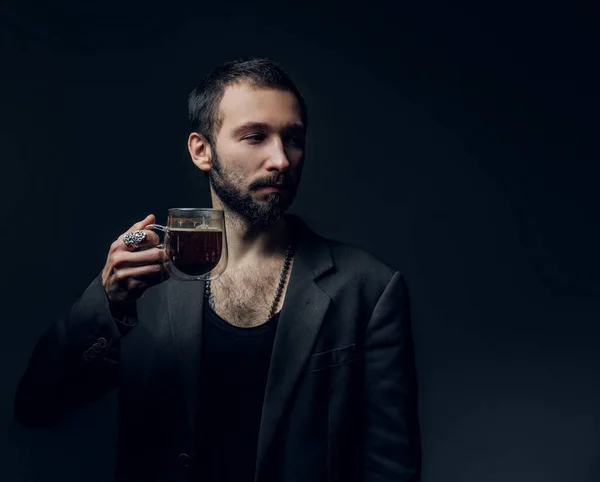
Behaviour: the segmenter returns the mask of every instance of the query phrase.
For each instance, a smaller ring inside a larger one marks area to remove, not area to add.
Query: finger
[[[114,254],[112,261],[114,266],[118,269],[129,267],[133,267],[165,263],[167,259],[166,253],[163,249],[152,248],[142,251],[126,251]]]
[[[128,282],[136,281],[145,283],[162,279],[166,272],[166,268],[164,264],[154,264],[150,265],[147,265],[135,267],[128,267],[117,270],[115,274],[118,279],[122,281],[128,280]]]
[[[139,230],[143,230],[147,225],[152,224],[156,222],[156,218],[154,214],[149,214],[145,219],[134,224],[129,230],[130,231]]]
[[[123,234],[119,236],[118,240],[120,243],[120,247],[130,252],[136,251],[138,248],[145,247],[155,247],[160,243],[160,239],[158,235],[154,231],[146,230],[142,230],[146,235],[146,239],[140,243],[136,246],[128,246],[124,243],[123,238],[127,233],[123,233]]]

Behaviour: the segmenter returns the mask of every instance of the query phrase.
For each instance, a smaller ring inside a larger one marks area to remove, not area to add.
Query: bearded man
[[[188,282],[169,278],[157,234],[145,228],[156,221],[153,214],[138,222],[111,245],[104,268],[65,317],[51,326],[38,341],[15,396],[15,416],[24,426],[47,427],[113,389],[119,389],[116,481],[295,482],[404,482],[420,480],[420,447],[416,405],[416,384],[407,289],[403,275],[361,249],[318,236],[299,217],[287,214],[301,180],[308,123],[306,103],[290,77],[275,63],[255,58],[226,63],[207,76],[189,96],[190,135],[187,144],[193,163],[208,176],[213,208],[224,211],[229,258],[225,273],[211,282]]]

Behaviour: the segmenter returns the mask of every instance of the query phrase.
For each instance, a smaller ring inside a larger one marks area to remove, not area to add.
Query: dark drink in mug
[[[228,256],[225,228],[224,212],[220,210],[207,208],[170,208],[166,226],[155,224],[147,225],[146,229],[159,230],[165,232],[164,243],[159,248],[166,250],[167,257],[166,268],[172,278],[180,280],[213,280],[220,276],[226,268]]]
[[[165,237],[165,244],[167,251],[168,260],[173,263],[175,268],[186,275],[191,276],[200,276],[213,270],[218,264],[221,259],[223,246],[223,232],[220,230],[200,230],[193,228],[175,228],[169,230]]]

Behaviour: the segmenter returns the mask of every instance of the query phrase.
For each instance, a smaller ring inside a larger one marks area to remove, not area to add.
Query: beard
[[[245,186],[245,180],[242,173],[229,169],[223,165],[215,149],[213,147],[213,168],[209,173],[209,182],[218,198],[232,211],[237,214],[256,227],[265,228],[274,225],[291,205],[296,195],[297,187],[288,173],[277,172],[270,176],[253,181],[249,186]],[[253,196],[252,191],[260,187],[273,184],[283,184],[286,189],[279,192],[272,192],[265,195],[263,199],[258,200]]]

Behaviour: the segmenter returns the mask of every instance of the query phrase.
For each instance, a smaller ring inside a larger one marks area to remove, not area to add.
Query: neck
[[[274,225],[266,227],[258,227],[228,208],[213,193],[213,209],[223,209],[225,215],[226,235],[228,247],[228,269],[244,265],[253,264],[284,257],[286,249],[291,241],[290,230],[283,215]]]

